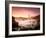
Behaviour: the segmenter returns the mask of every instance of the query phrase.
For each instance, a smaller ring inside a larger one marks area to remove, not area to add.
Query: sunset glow
[[[39,15],[40,13],[40,8],[31,8],[19,7],[12,7],[12,16],[17,17],[23,17],[28,18],[28,16],[32,17],[33,15],[33,17]]]

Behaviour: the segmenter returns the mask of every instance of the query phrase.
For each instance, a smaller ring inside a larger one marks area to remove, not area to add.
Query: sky
[[[25,7],[12,7],[12,16],[17,17],[29,17],[27,16],[33,17],[39,15],[40,15],[40,8],[31,8],[27,7],[29,8]]]

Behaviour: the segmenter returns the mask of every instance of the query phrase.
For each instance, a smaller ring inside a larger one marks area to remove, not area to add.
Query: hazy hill
[[[28,18],[22,17],[15,17],[15,19],[40,19],[40,15],[37,16]]]
[[[40,15],[33,17],[30,18],[35,19],[40,19]]]

